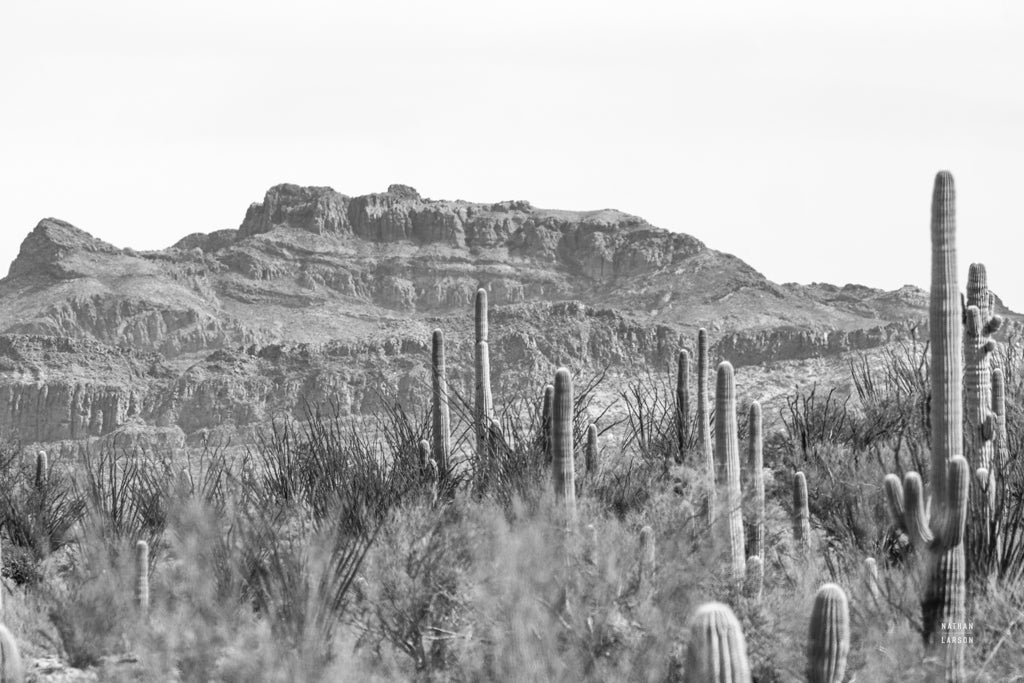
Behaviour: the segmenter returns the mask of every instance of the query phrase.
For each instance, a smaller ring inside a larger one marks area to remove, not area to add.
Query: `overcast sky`
[[[985,261],[993,288],[1017,311],[1024,308],[1024,2],[653,2],[553,1],[175,2],[35,1],[5,2],[0,10],[0,186],[3,200],[0,273],[40,217],[58,216],[116,245],[147,249],[168,246],[189,232],[238,227],[247,206],[277,182],[326,185],[351,195],[383,190],[391,183],[414,185],[425,197],[485,201],[526,198],[539,207],[573,209],[619,208],[737,255],[775,281],[858,283],[887,288],[929,282],[928,223],[932,179],[939,168],[953,170],[958,188],[960,264]]]

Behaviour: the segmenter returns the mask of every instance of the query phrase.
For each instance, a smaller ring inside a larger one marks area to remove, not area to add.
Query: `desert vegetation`
[[[477,292],[475,330],[435,330],[431,340],[430,408],[420,414],[382,392],[382,406],[372,425],[352,426],[327,405],[310,405],[303,420],[280,420],[244,452],[214,442],[177,458],[110,446],[73,462],[56,462],[7,442],[0,454],[0,543],[3,555],[0,681],[24,680],[27,659],[56,652],[73,667],[95,670],[101,680],[257,681],[400,680],[435,681],[759,681],[1012,680],[1024,670],[1024,361],[1020,347],[993,339],[1000,326],[981,264],[972,265],[963,305],[957,281],[953,178],[943,171],[936,178],[932,209],[932,280],[929,336],[890,346],[881,357],[858,356],[849,364],[854,399],[841,399],[824,386],[796,390],[776,415],[744,397],[728,359],[711,359],[704,329],[673,367],[638,378],[620,392],[618,412],[595,403],[601,369],[554,367],[521,396],[499,396],[491,389],[486,290]],[[446,335],[474,334],[474,392],[463,397],[447,381]]]

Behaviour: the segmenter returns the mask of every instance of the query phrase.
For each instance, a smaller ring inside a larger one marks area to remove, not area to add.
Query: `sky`
[[[939,169],[951,169],[957,182],[961,287],[970,261],[986,263],[991,288],[1017,311],[1024,311],[1024,203],[1018,201],[1024,181],[1024,2],[864,1],[853,3],[744,0],[739,2],[392,0],[338,2],[33,0],[0,7],[0,274],[16,255],[22,238],[45,216],[59,217],[117,246],[148,250],[169,246],[188,233],[234,228],[270,186],[283,182],[330,186],[350,196],[383,190],[391,183],[411,184],[425,197],[486,202],[523,198],[544,209],[621,209],[740,257],[776,282],[856,283],[889,289],[929,283],[929,214],[932,180]]]

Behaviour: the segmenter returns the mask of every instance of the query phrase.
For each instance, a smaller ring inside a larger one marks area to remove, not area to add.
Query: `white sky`
[[[958,185],[961,267],[976,259],[988,264],[991,286],[1013,307],[1024,311],[1024,205],[1024,2],[672,2],[540,1],[178,2],[32,1],[4,3],[0,9],[0,275],[40,217],[60,217],[120,247],[163,248],[190,232],[238,227],[247,207],[276,182],[327,185],[351,195],[383,190],[390,182],[413,185],[426,197],[483,201],[528,198],[536,207],[573,209],[618,208],[741,257],[775,281],[859,283],[888,288],[929,282],[928,219],[932,178],[941,167],[953,170]]]

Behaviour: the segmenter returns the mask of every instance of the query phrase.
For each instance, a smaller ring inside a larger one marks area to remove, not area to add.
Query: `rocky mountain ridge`
[[[0,290],[0,431],[35,441],[71,440],[114,433],[133,425],[179,430],[183,438],[226,426],[242,431],[280,414],[298,414],[304,401],[333,400],[345,414],[367,414],[379,407],[379,387],[392,387],[402,401],[415,402],[425,387],[427,345],[432,327],[445,327],[451,340],[453,383],[467,381],[472,294],[481,286],[488,290],[492,311],[492,360],[496,382],[510,390],[532,375],[543,376],[558,362],[589,369],[608,367],[625,377],[641,368],[668,368],[677,349],[702,325],[711,331],[716,353],[740,366],[799,360],[873,348],[906,335],[926,318],[927,293],[913,287],[890,292],[856,286],[774,284],[738,258],[712,250],[693,237],[656,228],[640,218],[612,210],[577,212],[538,209],[521,200],[487,204],[423,199],[413,188],[393,184],[386,192],[351,198],[328,188],[278,185],[250,207],[238,229],[188,235],[167,249],[147,252],[116,248],[63,221],[45,218],[26,238]]]

